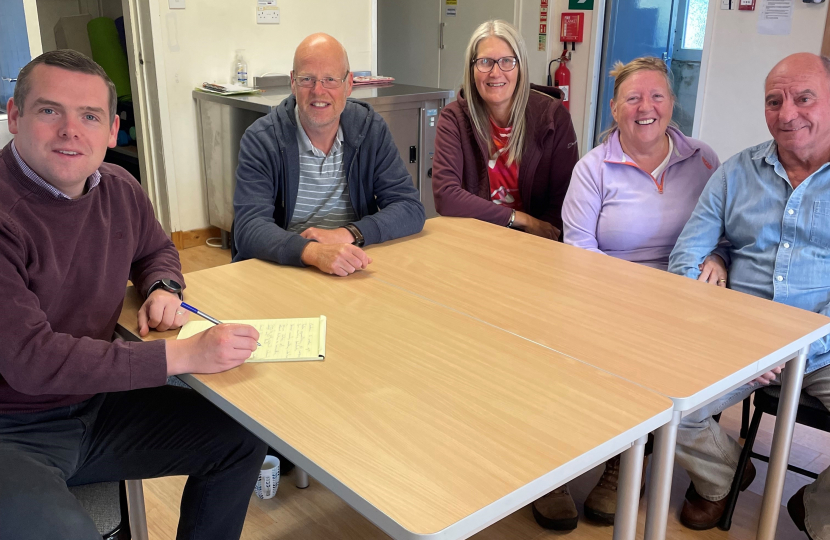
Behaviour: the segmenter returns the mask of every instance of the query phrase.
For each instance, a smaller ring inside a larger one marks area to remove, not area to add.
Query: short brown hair
[[[65,70],[93,75],[101,77],[106,84],[109,94],[109,106],[110,126],[115,118],[117,103],[117,92],[114,84],[100,65],[85,55],[77,51],[69,49],[62,49],[44,53],[32,60],[20,70],[13,94],[14,103],[22,115],[25,100],[31,88],[30,76],[34,68],[40,64],[58,67]]]

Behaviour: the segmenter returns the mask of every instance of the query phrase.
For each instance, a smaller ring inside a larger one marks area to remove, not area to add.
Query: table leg
[[[306,489],[309,485],[309,481],[307,472],[302,469],[298,467],[295,467],[295,483],[296,487],[300,489]]]
[[[787,363],[782,375],[782,385],[771,450],[758,528],[757,540],[774,540],[776,531],[794,428],[795,419],[802,386],[807,354],[809,350],[809,346],[802,349],[797,357]]]
[[[665,539],[671,491],[677,432],[681,417],[681,412],[674,411],[671,422],[656,430],[654,448],[652,458],[652,467],[650,480],[644,540],[661,540]]]
[[[621,454],[620,472],[617,496],[617,503],[613,535],[613,540],[634,540],[636,536],[637,521],[643,460],[645,447],[648,437],[644,436],[636,441],[633,446]]]
[[[135,540],[148,540],[149,537],[148,532],[143,491],[143,485],[141,480],[126,480],[126,487],[131,537]]]

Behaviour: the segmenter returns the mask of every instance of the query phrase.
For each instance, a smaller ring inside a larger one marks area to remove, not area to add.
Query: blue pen
[[[181,307],[215,324],[223,324],[222,322],[190,305],[182,301]],[[257,341],[257,345],[261,347],[262,345]]]

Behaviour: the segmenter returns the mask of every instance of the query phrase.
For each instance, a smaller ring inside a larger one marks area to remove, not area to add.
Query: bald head
[[[830,62],[822,57],[808,53],[797,53],[784,58],[770,71],[765,81],[765,114],[767,125],[777,144],[779,157],[786,168],[795,163],[826,163],[830,157]]]
[[[765,80],[765,86],[768,84],[771,78],[781,76],[792,76],[801,73],[824,73],[830,81],[830,59],[810,53],[796,53],[786,57],[777,63],[769,73]]]
[[[335,58],[341,61],[344,73],[350,71],[349,63],[347,53],[342,44],[330,35],[323,33],[316,33],[307,37],[300,43],[295,52],[293,63],[293,68],[294,72],[301,72],[306,61],[321,58]]]

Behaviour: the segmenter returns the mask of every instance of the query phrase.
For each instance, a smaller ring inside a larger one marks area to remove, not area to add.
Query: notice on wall
[[[538,51],[542,51],[543,52],[547,50],[547,35],[545,34],[539,34],[538,37]]]
[[[761,4],[758,16],[757,31],[759,34],[772,35],[789,35],[791,32],[792,20],[795,0],[760,0]]]
[[[446,10],[446,16],[455,17],[457,12],[457,6],[458,0],[445,0]]]
[[[447,7],[446,10],[446,16],[450,16],[455,17],[456,15],[456,9],[458,8],[452,7]]]

